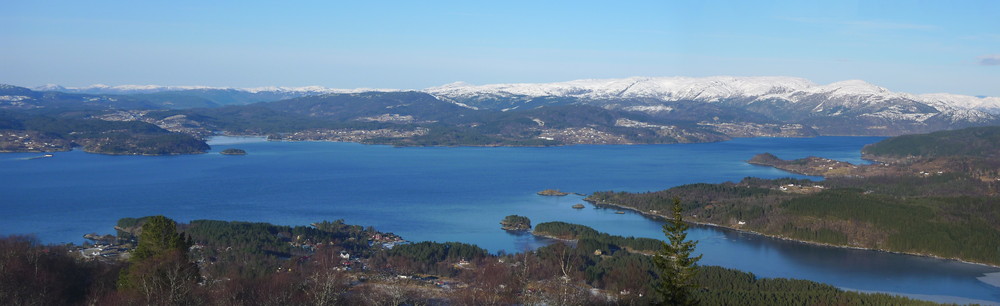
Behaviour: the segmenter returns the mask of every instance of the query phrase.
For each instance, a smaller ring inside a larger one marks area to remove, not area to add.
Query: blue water
[[[492,251],[515,252],[540,246],[550,242],[527,235],[510,234],[499,229],[498,221],[510,213],[528,216],[533,222],[560,221],[583,224],[611,234],[661,238],[660,223],[632,213],[616,214],[611,210],[591,207],[577,211],[569,207],[582,201],[580,196],[544,197],[533,194],[547,187],[585,194],[600,190],[653,191],[688,183],[737,181],[748,176],[771,178],[792,176],[779,170],[744,163],[757,153],[770,152],[782,158],[798,158],[813,155],[860,163],[860,147],[882,139],[874,137],[821,137],[817,138],[755,138],[703,144],[617,146],[575,146],[540,148],[401,148],[330,142],[265,142],[255,138],[217,138],[211,142],[215,151],[234,146],[249,151],[247,156],[225,156],[215,153],[198,155],[153,157],[95,155],[77,151],[58,153],[53,158],[29,159],[41,154],[19,153],[0,154],[0,234],[32,233],[47,243],[80,242],[84,233],[111,233],[118,218],[162,214],[182,222],[198,219],[243,220],[295,225],[338,219],[396,233],[409,240],[463,241],[477,244]],[[921,257],[806,245],[707,227],[695,227],[688,236],[699,241],[698,251],[705,254],[701,264],[731,267],[766,277],[803,278],[859,290],[957,297],[1000,302],[1000,290],[975,278],[1000,269]]]

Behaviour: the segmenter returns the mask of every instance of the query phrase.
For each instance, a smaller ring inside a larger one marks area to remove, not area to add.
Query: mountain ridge
[[[913,94],[893,91],[862,80],[847,80],[825,84],[817,84],[805,78],[778,76],[737,77],[733,76],[713,76],[709,77],[638,77],[603,79],[583,79],[561,82],[539,83],[503,83],[479,85],[459,82],[421,89],[358,88],[349,89],[314,86],[291,87],[283,86],[271,86],[240,88],[234,87],[139,85],[125,85],[111,86],[102,84],[80,87],[67,87],[51,84],[31,88],[37,91],[56,91],[72,93],[107,94],[144,94],[168,91],[219,90],[232,90],[256,94],[263,93],[286,93],[283,99],[311,95],[338,93],[417,91],[429,93],[440,99],[473,108],[484,108],[474,101],[490,98],[530,101],[544,97],[572,98],[583,101],[620,100],[641,100],[649,104],[656,102],[696,101],[714,103],[729,100],[740,100],[751,103],[776,99],[796,103],[816,95],[856,101],[881,101],[897,99],[913,100],[931,106],[940,111],[953,110],[974,110],[1000,116],[1000,97],[984,97],[946,93]]]
[[[38,91],[12,86],[0,86],[0,108],[39,112],[88,107],[92,117],[110,120],[143,120],[174,131],[203,137],[215,133],[244,133],[261,134],[288,139],[363,141],[412,145],[516,145],[661,143],[718,141],[736,137],[885,136],[920,133],[988,125],[1000,125],[1000,98],[983,98],[950,94],[917,95],[893,91],[861,80],[850,80],[819,85],[801,77],[637,77],[618,79],[590,79],[553,83],[529,83],[474,85],[459,82],[421,90],[328,89],[321,87],[264,87],[249,89],[226,89],[205,87],[94,86],[93,90],[138,90],[146,92],[115,95]],[[46,89],[64,88],[53,84]],[[191,111],[172,112],[168,109]]]

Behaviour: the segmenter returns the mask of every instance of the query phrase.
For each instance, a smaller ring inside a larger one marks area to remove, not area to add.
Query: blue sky
[[[132,1],[12,1],[0,11],[0,82],[30,87],[50,83],[66,86],[140,84],[229,86],[235,87],[316,85],[338,88],[424,88],[459,81],[477,84],[517,82],[551,82],[590,78],[614,78],[634,76],[801,76],[821,84],[857,78],[894,90],[917,93],[946,92],[973,95],[1000,96],[1000,1],[619,1],[486,1],[349,1],[282,2],[260,1],[172,1],[154,4]]]

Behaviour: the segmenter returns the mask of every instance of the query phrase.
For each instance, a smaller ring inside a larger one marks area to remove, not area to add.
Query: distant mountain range
[[[146,99],[162,103],[167,108],[216,107],[230,105],[242,105],[260,102],[268,102],[307,96],[338,93],[385,92],[401,91],[393,89],[371,89],[367,88],[349,89],[336,89],[317,86],[295,87],[277,87],[235,88],[200,86],[170,86],[148,85],[126,85],[112,86],[99,84],[83,87],[65,87],[53,84],[32,88],[36,91],[99,95],[121,95]]]
[[[31,89],[38,91],[54,91],[72,93],[99,94],[132,94],[155,93],[167,91],[215,90],[232,91],[241,91],[251,93],[276,93],[280,92],[292,94],[300,94],[309,95],[333,93],[352,93],[376,91],[401,91],[397,89],[374,89],[370,88],[342,89],[327,88],[319,86],[287,87],[274,86],[247,88],[222,87],[200,86],[172,86],[150,85],[121,85],[113,86],[101,84],[96,84],[83,87],[65,87],[54,84],[39,86]]]
[[[972,109],[1000,115],[1000,97],[971,96],[942,93],[917,95],[890,91],[884,88],[859,80],[842,81],[826,85],[817,85],[806,79],[790,77],[733,77],[721,76],[699,78],[677,77],[636,77],[621,79],[594,79],[552,83],[528,83],[473,85],[460,82],[419,90],[358,88],[354,89],[340,89],[317,86],[291,87],[265,87],[243,88],[199,86],[122,85],[114,86],[99,84],[83,87],[67,87],[51,84],[32,88],[36,91],[52,91],[70,93],[127,95],[169,92],[185,92],[194,95],[198,92],[219,92],[256,94],[267,98],[257,99],[263,102],[305,96],[336,93],[346,93],[408,91],[421,91],[455,102],[466,103],[476,107],[491,108],[491,100],[501,100],[514,107],[519,103],[545,98],[568,98],[597,103],[617,100],[644,101],[648,104],[659,102],[694,101],[715,103],[738,100],[748,103],[775,99],[792,102],[798,102],[817,95],[826,95],[830,98],[845,98],[859,102],[870,102],[894,100],[910,100],[933,106],[949,109]]]
[[[581,143],[650,143],[716,141],[734,137],[786,137],[828,135],[869,135],[890,136],[1000,124],[1000,98],[942,94],[914,94],[895,92],[855,79],[820,86],[800,77],[720,77],[697,78],[679,77],[637,77],[621,79],[580,80],[555,83],[474,85],[455,83],[419,90],[379,89],[334,89],[316,86],[296,87],[225,88],[200,86],[102,85],[74,88],[48,85],[32,89],[0,85],[0,109],[42,112],[72,109],[95,111],[149,110],[141,114],[90,114],[96,118],[120,120],[143,120],[170,129],[201,136],[216,132],[254,133],[307,139],[357,139],[352,136],[331,136],[331,129],[381,130],[392,139],[372,136],[364,139],[382,143],[400,143],[398,137],[439,137],[434,141],[411,141],[407,144],[543,145]],[[282,136],[310,129],[310,136]],[[171,129],[183,125],[190,129]]]

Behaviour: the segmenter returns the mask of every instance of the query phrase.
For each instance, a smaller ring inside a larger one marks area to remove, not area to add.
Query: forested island
[[[541,191],[537,192],[538,195],[547,196],[564,196],[569,195],[569,193],[560,191],[555,189],[546,189]]]
[[[427,242],[406,243],[397,236],[366,227],[326,221],[307,226],[285,226],[260,223],[196,220],[185,225],[161,216],[121,219],[116,226],[118,233],[106,241],[85,246],[42,245],[23,235],[0,238],[0,260],[5,268],[0,275],[0,300],[15,304],[75,305],[80,304],[165,304],[202,305],[235,304],[312,305],[361,305],[444,304],[481,305],[540,304],[652,304],[660,299],[653,289],[659,277],[651,256],[647,255],[661,247],[659,240],[608,235],[580,225],[556,222],[538,224],[536,231],[577,241],[573,244],[556,243],[530,252],[492,254],[472,244]],[[832,286],[804,280],[757,278],[754,274],[713,266],[699,266],[692,294],[700,303],[712,305],[747,304],[934,304],[883,294],[868,294],[845,291]]]
[[[801,241],[940,257],[1000,266],[1000,209],[996,199],[1000,186],[1000,161],[996,157],[1000,149],[1000,127],[984,127],[891,138],[864,148],[865,158],[881,161],[870,165],[854,165],[817,158],[783,161],[769,154],[754,157],[755,163],[771,165],[798,173],[826,175],[825,181],[745,178],[741,181],[718,184],[691,184],[649,193],[597,192],[587,198],[591,203],[632,209],[649,215],[662,216],[674,197],[682,199],[688,220]]]
[[[531,220],[527,217],[516,215],[507,215],[500,223],[502,229],[510,231],[526,231],[531,229]]]
[[[220,151],[220,154],[225,155],[246,155],[247,153],[245,150],[233,148],[230,148]]]

